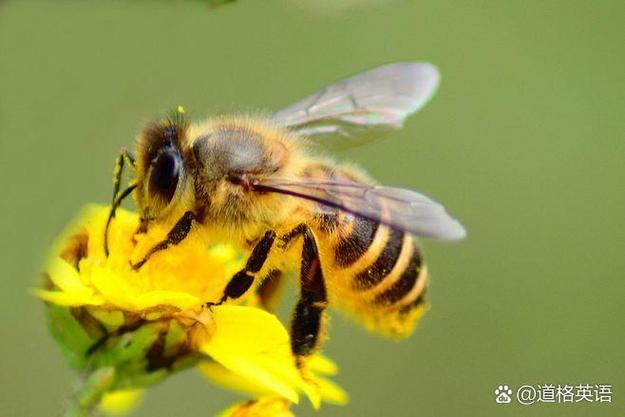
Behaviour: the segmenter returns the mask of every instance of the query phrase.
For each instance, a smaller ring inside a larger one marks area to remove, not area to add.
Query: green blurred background
[[[412,338],[398,344],[373,336],[340,317],[334,317],[327,352],[342,366],[338,379],[353,397],[347,409],[327,405],[316,415],[306,403],[295,410],[299,416],[470,416],[474,415],[615,416],[625,412],[625,339],[623,334],[625,307],[625,174],[625,3],[621,1],[346,1],[239,1],[213,10],[201,1],[61,2],[6,1],[0,5],[0,157],[3,195],[0,201],[2,286],[0,401],[1,416],[54,416],[60,413],[76,382],[45,329],[42,305],[25,291],[37,282],[41,259],[53,237],[84,203],[109,201],[113,161],[120,147],[131,144],[142,123],[181,103],[196,120],[217,112],[273,111],[343,76],[396,60],[423,60],[438,64],[444,78],[436,98],[392,138],[344,155],[363,166],[383,183],[422,190],[444,202],[468,227],[470,238],[458,245],[425,242],[432,278],[432,308]],[[209,385],[194,371],[176,376],[151,390],[136,416],[209,416],[240,397]],[[496,405],[493,390],[503,383],[516,387],[522,384],[613,384],[613,404]]]

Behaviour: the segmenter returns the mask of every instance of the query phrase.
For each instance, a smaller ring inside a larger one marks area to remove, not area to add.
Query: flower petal
[[[113,271],[97,265],[91,265],[91,283],[102,295],[109,303],[117,306],[134,310],[138,294],[136,289],[128,284],[128,282]]]
[[[203,376],[221,387],[246,394],[254,398],[260,398],[273,393],[264,387],[256,384],[238,374],[233,372],[219,363],[207,360],[200,363],[198,367]],[[347,394],[342,388],[332,381],[322,377],[314,376],[312,378],[318,390],[318,394],[323,401],[339,405],[343,405],[347,403],[349,399]],[[318,362],[320,363],[334,363],[325,357]],[[313,369],[312,362],[317,362],[314,358],[320,355],[318,354],[311,357],[311,369]]]
[[[111,415],[121,415],[126,414],[136,407],[137,407],[143,397],[144,393],[144,389],[127,389],[123,390],[118,390],[106,393],[101,400],[99,407],[104,413]]]
[[[217,353],[209,353],[211,357],[222,364],[233,372],[247,379],[266,390],[283,397],[294,403],[298,403],[299,398],[296,390],[288,380],[284,380],[280,375],[276,375],[275,369],[262,361],[262,358],[256,357],[246,357],[236,354],[229,354],[222,352]]]
[[[208,379],[215,384],[221,387],[249,395],[254,398],[257,398],[268,395],[273,394],[273,392],[245,378],[240,375],[233,372],[219,363],[212,360],[206,360],[198,364],[198,368],[204,377]]]
[[[81,280],[78,272],[71,264],[59,257],[55,257],[49,261],[47,271],[51,280],[61,291],[68,292],[80,292],[88,289]]]
[[[326,356],[319,353],[312,356],[308,359],[308,365],[312,371],[327,375],[336,375],[338,372],[338,367],[335,362],[330,359]]]
[[[349,397],[346,391],[334,382],[328,379],[321,377],[316,376],[315,379],[319,389],[319,393],[323,401],[331,403],[338,405],[346,405],[349,401]]]
[[[290,341],[289,334],[276,316],[263,310],[244,306],[222,305],[213,308],[213,316],[217,326],[217,330],[210,342],[212,350],[222,350],[233,353],[248,353],[279,352],[290,357]]]
[[[52,291],[37,289],[33,289],[32,293],[39,298],[51,303],[64,306],[101,305],[104,303],[103,299],[89,291],[83,292],[70,292]]]
[[[299,401],[296,389],[303,388],[304,384],[295,367],[294,362],[290,349],[289,336],[286,330],[274,315],[259,309],[242,306],[231,306],[226,305],[213,308],[214,319],[216,324],[215,332],[208,342],[200,347],[202,351],[233,372],[250,379],[253,383],[267,390],[283,396],[293,402]]]

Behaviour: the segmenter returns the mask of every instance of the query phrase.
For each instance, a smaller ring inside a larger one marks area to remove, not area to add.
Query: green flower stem
[[[95,370],[86,377],[82,385],[74,397],[73,401],[65,413],[63,417],[87,417],[91,416],[93,411],[100,401],[103,395],[109,390],[113,383],[115,378],[115,369],[112,367],[104,367]]]

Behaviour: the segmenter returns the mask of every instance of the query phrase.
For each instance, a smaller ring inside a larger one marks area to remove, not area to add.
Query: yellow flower
[[[135,262],[168,233],[168,227],[155,225],[147,234],[135,234],[140,220],[136,214],[120,209],[111,226],[109,240],[110,256],[105,256],[103,239],[108,207],[89,206],[54,247],[45,269],[46,285],[32,291],[48,304],[47,314],[50,330],[71,366],[92,373],[99,369],[112,369],[114,377],[98,398],[102,409],[112,412],[130,408],[141,396],[141,389],[161,380],[175,371],[196,366],[212,381],[224,387],[246,393],[257,399],[252,406],[236,406],[236,416],[290,415],[289,404],[298,402],[300,394],[305,394],[316,409],[322,400],[343,405],[348,400],[345,391],[320,374],[331,375],[336,373],[336,366],[326,358],[314,355],[303,372],[296,367],[291,352],[288,332],[273,314],[251,306],[253,294],[246,298],[208,309],[201,307],[205,302],[218,300],[230,277],[241,268],[246,259],[228,244],[209,246],[191,236],[178,245],[156,254],[137,272],[131,268],[130,261]]]

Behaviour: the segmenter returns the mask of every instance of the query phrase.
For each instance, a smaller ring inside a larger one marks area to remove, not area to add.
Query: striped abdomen
[[[427,273],[420,250],[414,237],[400,230],[390,228],[377,222],[335,209],[318,206],[315,221],[325,278],[331,291],[331,301],[354,313],[370,327],[388,334],[399,336],[408,334],[424,310],[427,279]],[[328,178],[336,179],[346,175],[351,181],[358,180],[355,174],[334,171],[325,166],[316,171],[317,176],[324,175]]]

